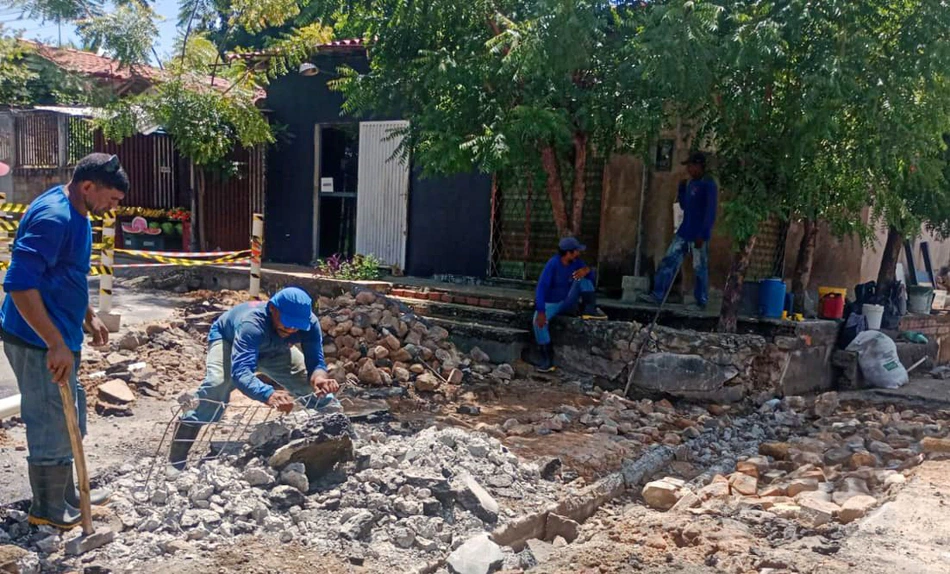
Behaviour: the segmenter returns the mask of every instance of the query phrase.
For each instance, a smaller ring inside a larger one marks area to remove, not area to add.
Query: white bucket
[[[884,307],[880,305],[868,304],[864,304],[862,308],[862,313],[865,317],[867,321],[869,330],[880,330],[884,312]]]

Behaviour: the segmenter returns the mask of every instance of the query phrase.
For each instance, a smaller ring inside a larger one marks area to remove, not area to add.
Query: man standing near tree
[[[26,426],[29,478],[33,497],[27,520],[32,524],[68,529],[80,523],[79,499],[72,476],[73,454],[63,405],[58,385],[71,385],[77,413],[81,434],[86,434],[86,402],[84,388],[78,384],[78,368],[85,327],[93,334],[93,345],[105,345],[108,340],[108,330],[96,316],[89,304],[87,277],[90,270],[92,235],[89,214],[102,215],[117,208],[129,188],[129,180],[115,155],[93,153],[80,160],[69,183],[47,191],[32,202],[20,222],[13,247],[11,263],[3,283],[7,296],[0,311],[0,321],[4,352],[15,375],[21,396],[21,416]],[[105,493],[95,490],[90,498],[93,505],[105,502]]]
[[[697,151],[691,153],[685,163],[690,178],[679,183],[677,201],[683,211],[683,221],[679,227],[668,250],[655,275],[653,292],[643,296],[643,300],[655,304],[661,304],[671,286],[687,252],[691,251],[695,276],[694,294],[696,308],[704,311],[708,303],[708,246],[717,213],[718,187],[714,179],[706,173],[706,155],[702,152]]]

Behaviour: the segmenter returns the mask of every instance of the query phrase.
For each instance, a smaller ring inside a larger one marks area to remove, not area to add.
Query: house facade
[[[336,255],[372,254],[395,272],[419,276],[452,275],[484,277],[488,271],[491,210],[491,178],[475,173],[446,178],[424,178],[411,162],[394,156],[400,142],[392,133],[407,124],[398,117],[355,118],[342,113],[343,96],[329,87],[343,64],[364,71],[368,65],[366,53],[359,41],[342,41],[321,47],[301,73],[291,73],[275,80],[268,88],[265,103],[271,122],[278,127],[278,142],[269,150],[265,237],[265,258],[272,262],[307,265]]]

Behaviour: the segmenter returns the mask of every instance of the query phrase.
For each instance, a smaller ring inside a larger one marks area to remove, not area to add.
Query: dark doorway
[[[319,146],[320,153],[319,204],[319,232],[318,255],[321,260],[337,254],[347,257],[353,257],[355,249],[356,203],[358,164],[359,123],[349,123],[321,126]]]

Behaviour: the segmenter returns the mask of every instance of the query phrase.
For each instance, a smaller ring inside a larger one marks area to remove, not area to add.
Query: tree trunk
[[[880,294],[896,280],[896,266],[899,260],[904,240],[903,236],[894,226],[889,226],[887,238],[877,279],[877,290]]]
[[[719,332],[732,333],[736,332],[738,312],[742,295],[744,278],[748,267],[756,240],[754,235],[740,245],[739,251],[734,256],[723,292],[723,299],[718,327]]]
[[[819,226],[817,221],[807,217],[803,222],[803,234],[799,248],[793,276],[792,289],[795,300],[795,309],[798,313],[803,311],[804,294],[808,287],[813,266]]]
[[[199,243],[201,251],[208,252],[208,243],[206,229],[206,177],[205,170],[200,167],[196,170],[197,182],[196,188],[198,200],[198,219]]]
[[[560,236],[565,237],[575,234],[571,224],[568,219],[564,198],[564,190],[559,170],[556,152],[550,144],[545,144],[541,150],[542,166],[546,175],[546,188],[551,201],[553,217]]]
[[[583,132],[575,132],[573,139],[575,153],[572,195],[572,216],[570,222],[571,227],[575,234],[579,234],[582,230],[582,222],[584,202],[586,197],[586,171],[588,139],[588,135]]]

